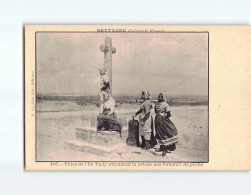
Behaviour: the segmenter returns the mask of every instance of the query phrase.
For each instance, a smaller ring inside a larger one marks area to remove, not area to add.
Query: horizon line
[[[95,95],[99,96],[98,95],[97,93],[62,93],[64,94],[60,93],[38,93],[35,95],[63,95],[61,96],[68,95],[84,95],[89,96],[87,95],[95,96],[93,95],[97,96]],[[199,95],[187,94],[168,94],[168,96],[208,96],[208,94],[204,95],[204,94]],[[140,98],[140,94],[128,93],[115,93],[112,95],[120,95],[135,96],[139,96]],[[152,96],[156,96],[159,94],[152,94]]]

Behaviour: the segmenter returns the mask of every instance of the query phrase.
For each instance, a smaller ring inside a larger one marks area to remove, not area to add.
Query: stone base
[[[114,131],[102,131],[97,133],[96,128],[84,127],[82,128],[77,128],[76,131],[76,139],[80,141],[103,146],[112,146],[122,142],[121,138],[119,133]]]
[[[89,152],[90,153],[99,155],[102,154],[107,154],[116,151],[118,152],[122,150],[126,145],[123,141],[121,137],[119,132],[109,131],[102,131],[98,133],[97,132],[96,128],[92,127],[84,127],[80,128],[76,128],[76,140],[72,140],[65,142],[64,147],[67,149],[71,149],[79,151]],[[122,134],[127,133],[127,129],[122,129]]]
[[[103,155],[111,153],[117,151],[123,150],[123,149],[126,145],[122,143],[121,144],[117,144],[112,147],[96,145],[97,144],[92,144],[84,142],[83,142],[76,140],[71,140],[67,142],[65,142],[64,147],[67,149],[71,149],[84,152],[87,152],[98,155]]]

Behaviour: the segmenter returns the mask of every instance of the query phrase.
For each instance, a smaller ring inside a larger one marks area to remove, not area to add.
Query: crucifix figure
[[[116,48],[112,47],[112,41],[111,37],[105,37],[105,44],[102,44],[100,47],[101,52],[104,52],[104,68],[106,69],[107,73],[110,83],[110,92],[112,96],[112,54],[116,53]]]

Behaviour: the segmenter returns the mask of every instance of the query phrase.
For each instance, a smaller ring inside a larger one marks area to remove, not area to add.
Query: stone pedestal
[[[65,142],[65,148],[70,149],[87,152],[94,154],[100,155],[101,154],[107,154],[116,151],[121,151],[126,145],[122,140],[119,133],[118,132],[110,131],[104,131],[97,133],[96,128],[92,127],[85,127],[81,128],[77,128],[76,131],[76,140],[72,140]],[[126,131],[126,129],[125,129],[121,131],[123,132],[122,133]]]

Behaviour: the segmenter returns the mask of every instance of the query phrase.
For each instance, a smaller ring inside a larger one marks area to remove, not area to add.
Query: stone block
[[[125,144],[122,143],[114,145],[115,146],[103,146],[80,141],[78,140],[71,140],[69,141],[64,143],[64,147],[67,149],[71,149],[79,151],[91,153],[91,154],[102,155],[108,154],[117,151],[123,151],[125,147]]]
[[[112,131],[102,131],[98,133],[95,127],[84,127],[80,128],[76,128],[76,140],[72,140],[65,142],[65,148],[70,149],[81,151],[89,152],[90,153],[99,155],[102,154],[110,153],[114,151],[119,152],[123,150],[123,149],[126,145],[124,141],[118,132]],[[126,136],[127,135],[124,135],[128,133],[127,128],[123,128],[122,131],[122,135]]]
[[[119,133],[117,132],[111,131],[104,131],[97,133],[95,128],[85,127],[83,128],[77,128],[76,131],[76,140],[77,140],[90,143],[91,144],[93,144],[105,146],[112,146],[114,145],[122,142],[122,140]]]

